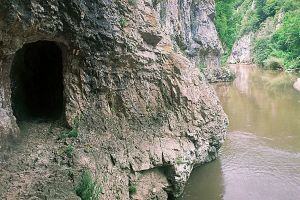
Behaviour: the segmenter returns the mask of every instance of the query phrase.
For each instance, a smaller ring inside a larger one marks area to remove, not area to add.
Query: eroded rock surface
[[[72,199],[77,199],[74,188],[78,183],[81,171],[85,168],[89,169],[103,189],[101,195],[101,199],[165,199],[169,196],[177,197],[182,193],[185,184],[194,166],[215,159],[226,134],[227,120],[214,91],[192,62],[181,53],[174,52],[174,45],[170,39],[171,29],[162,30],[156,4],[150,1],[85,1],[71,0],[67,1],[49,0],[21,1],[3,1],[0,6],[0,96],[1,118],[0,137],[3,142],[8,134],[15,135],[18,129],[13,114],[10,73],[15,53],[25,44],[43,40],[52,41],[59,45],[62,51],[65,115],[68,124],[78,128],[79,136],[75,138],[59,139],[63,128],[63,124],[51,122],[44,124],[29,123],[27,129],[19,137],[17,148],[4,148],[0,163],[0,199],[61,198],[68,196]],[[191,3],[196,7],[195,12],[188,10],[181,13],[199,13],[190,19],[198,18],[197,23],[207,24],[208,29],[200,29],[200,25],[193,28],[195,35],[185,40],[189,54],[197,55],[198,59],[204,55],[218,55],[221,49],[218,41],[209,43],[216,40],[205,36],[201,32],[211,31],[212,24],[210,10],[213,1],[199,1]],[[200,12],[199,5],[208,6],[206,15]],[[133,194],[128,192],[131,185],[136,185],[138,191]],[[72,145],[72,154],[67,153]]]
[[[228,60],[228,63],[231,64],[239,64],[237,63],[244,64],[249,64],[253,63],[253,57],[251,53],[252,49],[252,47],[253,33],[250,33],[243,36],[235,42],[230,56]]]
[[[167,39],[171,41],[174,46],[174,50],[185,54],[197,67],[202,69],[207,79],[212,82],[216,82],[216,80],[226,80],[226,78],[231,77],[221,68],[220,59],[223,49],[214,24],[215,8],[215,4],[214,0],[202,0],[200,1],[196,0],[192,1],[182,0],[172,0],[168,1],[157,1],[158,3],[154,5],[158,13],[159,21],[163,31],[167,34]],[[218,74],[222,73],[222,75]]]

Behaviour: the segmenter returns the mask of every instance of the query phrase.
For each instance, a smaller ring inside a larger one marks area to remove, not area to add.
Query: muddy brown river
[[[295,200],[300,199],[300,93],[293,89],[292,87],[295,76],[280,72],[265,71],[259,70],[252,66],[242,65],[231,68],[236,71],[237,77],[233,83],[225,83],[214,85],[224,109],[228,116],[230,121],[229,132],[227,136],[227,140],[221,149],[219,158],[213,162],[197,168],[193,171],[187,185],[182,200]]]

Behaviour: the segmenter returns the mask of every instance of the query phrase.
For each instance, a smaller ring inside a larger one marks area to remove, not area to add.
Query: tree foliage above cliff
[[[222,41],[226,48],[227,48],[231,49],[235,40],[237,32],[237,26],[240,20],[241,20],[238,16],[234,15],[233,14],[235,9],[237,5],[239,5],[237,0],[230,0],[226,1],[222,0],[217,0],[216,3],[216,15],[215,22],[217,30]],[[244,0],[239,0],[240,3]]]
[[[232,48],[235,41],[238,36],[241,29],[241,25],[245,10],[251,5],[251,0],[216,0],[216,16],[215,21],[216,27],[225,50],[225,59],[230,53]]]
[[[281,60],[286,71],[287,70],[300,70],[300,1],[296,0],[281,1],[279,0],[267,0],[265,4],[262,8],[264,12],[267,17],[271,17],[275,15],[279,12],[283,13],[284,17],[279,28],[274,31],[274,33],[268,37],[258,39],[255,43],[254,53],[256,62],[264,67],[270,59],[275,58]]]
[[[300,67],[300,19],[300,0],[284,0],[286,1],[278,0],[216,0],[216,25],[219,35],[228,55],[229,55],[235,41],[241,36],[249,32],[255,32],[265,25],[264,22],[268,19],[273,19],[280,14],[285,15],[281,23],[281,27],[272,32],[272,34],[266,37],[257,39],[255,43],[254,53],[256,62],[263,65],[265,61],[273,57],[283,60],[284,66],[287,69],[299,69]]]
[[[286,70],[300,70],[300,9],[294,11],[288,12],[284,17],[282,25],[271,37],[259,39],[255,43],[254,54],[255,52],[255,59],[258,64],[265,65],[265,62],[271,58],[276,58],[281,59],[283,63]]]

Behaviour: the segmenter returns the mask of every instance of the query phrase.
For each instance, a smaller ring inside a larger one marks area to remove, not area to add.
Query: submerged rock
[[[80,180],[80,174],[83,169],[90,170],[102,189],[101,199],[149,199],[154,198],[165,199],[169,196],[179,197],[194,165],[210,161],[215,158],[226,134],[227,118],[213,89],[192,62],[181,54],[174,51],[174,44],[169,40],[170,33],[162,30],[155,6],[152,1],[81,1],[75,0],[65,1],[51,0],[21,1],[13,0],[0,3],[0,93],[1,119],[0,137],[3,143],[8,134],[17,135],[16,117],[20,125],[23,119],[19,113],[20,111],[32,120],[30,131],[26,133],[18,151],[9,152],[5,164],[0,169],[0,195],[2,199],[11,198],[11,192],[18,188],[18,192],[14,194],[13,199],[43,197],[52,199],[75,195],[74,189]],[[62,108],[63,118],[69,126],[73,127],[72,133],[61,132],[61,128],[52,128],[50,116],[46,116],[49,127],[42,129],[33,124],[41,121],[37,117],[44,105],[38,97],[45,99],[50,98],[54,109]],[[62,61],[62,68],[51,74],[51,65]],[[41,50],[28,51],[26,44],[33,48],[37,48],[41,41],[47,41]],[[208,52],[217,55],[220,50],[219,42],[216,41],[216,52],[211,48]],[[212,13],[203,16],[212,27]],[[63,84],[63,93],[59,92],[59,87],[53,87],[52,83]],[[201,57],[201,51],[187,43],[187,48],[192,48]],[[63,94],[63,104],[55,103],[57,98]],[[52,51],[50,46],[60,47],[60,51]],[[130,189],[133,185],[137,187],[134,193]],[[206,0],[199,4],[206,6]],[[27,179],[31,173],[34,179]],[[196,43],[200,45],[201,37]],[[42,156],[42,161],[36,159]],[[46,67],[46,71],[39,71]]]

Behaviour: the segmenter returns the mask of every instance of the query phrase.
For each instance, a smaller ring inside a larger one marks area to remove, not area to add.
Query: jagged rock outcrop
[[[252,41],[253,33],[250,33],[243,36],[235,42],[230,56],[228,60],[228,63],[231,64],[239,64],[237,63],[244,64],[249,64],[253,63],[253,57],[251,53],[252,49]]]
[[[226,80],[230,75],[221,68],[220,59],[223,49],[214,24],[215,8],[215,4],[214,0],[193,0],[189,1],[185,0],[172,0],[168,1],[154,1],[154,5],[157,11],[161,28],[167,35],[166,39],[173,42],[174,51],[183,52],[197,67],[202,69],[207,79],[211,82],[215,82],[218,80]]]
[[[101,195],[101,199],[165,199],[169,196],[178,197],[182,192],[193,166],[214,160],[226,134],[227,119],[213,90],[192,62],[179,53],[174,52],[174,47],[169,38],[173,34],[162,29],[156,12],[157,4],[147,0],[131,1],[84,1],[72,0],[66,1],[50,0],[46,1],[40,0],[13,0],[1,2],[0,10],[0,137],[2,142],[7,143],[8,134],[19,138],[17,150],[5,151],[0,158],[0,199],[42,198],[55,199],[76,199],[74,188],[78,183],[81,171],[85,168],[89,169],[103,189]],[[38,41],[50,41],[61,49],[63,67],[62,71],[64,100],[64,114],[67,124],[78,129],[79,137],[72,139],[58,140],[64,128],[51,122],[34,126],[35,122],[30,122],[26,134],[19,135],[12,101],[13,83],[11,69],[16,62],[14,58],[26,43],[34,45]],[[203,31],[210,31],[212,14],[201,14],[198,6],[195,10],[182,11],[182,16],[186,13],[191,13],[193,19],[200,18],[193,28],[193,36],[184,36],[189,54],[200,57],[204,55],[217,55],[220,50],[219,42],[212,38],[202,35]],[[195,1],[192,5],[212,6],[207,1]],[[136,185],[137,191],[134,195],[128,191],[129,185]],[[207,29],[201,30],[197,24],[208,22]],[[208,56],[206,62],[214,62],[209,60],[214,58]]]

